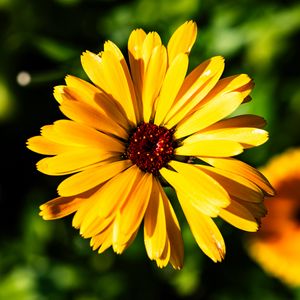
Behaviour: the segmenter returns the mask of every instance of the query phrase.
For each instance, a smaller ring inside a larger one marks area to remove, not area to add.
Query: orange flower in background
[[[272,199],[267,199],[265,203],[268,210],[268,215],[263,221],[262,228],[249,240],[249,250],[251,255],[263,268],[268,273],[280,279],[289,285],[296,286],[300,286],[300,188],[300,149],[291,149],[273,159],[261,170],[269,179],[276,190],[276,196]]]
[[[91,238],[91,246],[100,253],[112,246],[115,252],[122,253],[134,239],[143,221],[145,246],[149,258],[155,261],[160,268],[169,263],[178,270],[183,266],[183,244],[179,224],[172,206],[163,189],[163,185],[169,184],[176,192],[178,199],[198,245],[214,261],[221,261],[225,254],[225,246],[222,236],[212,218],[219,217],[245,231],[257,231],[259,220],[265,213],[263,202],[264,196],[273,194],[273,189],[265,177],[252,167],[231,157],[239,154],[245,149],[263,144],[269,137],[264,129],[265,122],[262,118],[252,115],[229,117],[242,103],[249,100],[253,82],[247,75],[243,74],[220,79],[224,68],[224,59],[219,56],[208,59],[187,75],[190,51],[196,39],[197,30],[195,22],[186,22],[176,30],[165,48],[156,32],[146,33],[141,29],[134,30],[128,40],[129,68],[118,46],[109,41],[104,44],[104,50],[98,54],[84,52],[82,56],[82,66],[93,84],[72,76],[66,76],[66,85],[55,87],[54,96],[67,119],[42,127],[41,135],[28,139],[28,148],[38,153],[51,156],[37,162],[38,170],[49,175],[71,175],[58,185],[59,197],[42,205],[40,215],[47,220],[61,218],[75,212],[73,226],[80,229],[80,234],[86,238]]]

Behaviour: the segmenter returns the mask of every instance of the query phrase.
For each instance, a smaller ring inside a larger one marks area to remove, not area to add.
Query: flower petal
[[[158,180],[156,179],[153,183],[153,188],[144,220],[144,237],[146,249],[149,258],[156,261],[158,267],[164,267],[170,262],[175,269],[179,269],[182,268],[183,262],[183,242],[178,221],[172,207],[165,193]]]
[[[129,38],[128,45],[128,50],[131,73],[137,97],[141,103],[142,101],[142,94],[144,83],[144,77],[149,61],[154,49],[158,46],[161,47],[162,44],[159,36],[156,32],[152,32],[147,34],[141,29],[137,29],[132,32]]]
[[[110,118],[116,120],[122,127],[127,128],[128,124],[125,113],[122,109],[118,102],[113,99],[102,91],[93,85],[85,81],[73,76],[68,75],[65,80],[66,80],[67,86],[65,86],[61,92],[67,95],[73,99],[84,103],[92,107],[96,110]]]
[[[120,173],[125,169],[131,166],[131,161],[127,160],[115,161],[117,162],[108,163],[92,168],[87,169],[83,171],[69,177],[60,183],[58,187],[58,191],[59,195],[67,197],[68,196],[73,196],[91,189],[100,184],[106,181]]]
[[[62,90],[59,87],[55,87],[54,91],[54,95],[56,95],[56,92],[55,94],[57,88],[59,88],[57,92],[62,93],[67,93],[68,95],[68,91],[70,91],[69,95],[73,98],[77,100],[85,103],[93,107],[97,107],[98,106],[96,102],[95,101],[95,94],[103,92],[100,89],[88,82],[75,76],[69,75],[68,74],[65,78],[65,83],[66,81],[67,86],[64,86]],[[66,87],[69,89],[65,90]],[[61,101],[58,102],[61,103]]]
[[[61,85],[57,86],[54,87],[53,95],[55,99],[56,99],[59,104],[63,101],[62,96],[64,94],[64,90],[65,86]]]
[[[244,114],[246,115],[242,115],[236,116],[219,121],[206,128],[202,131],[207,131],[224,128],[249,127],[257,128],[261,128],[265,127],[266,123],[265,119],[261,117],[254,115],[248,114]]]
[[[206,61],[201,64],[196,68],[186,77],[180,90],[176,98],[175,102],[173,106],[167,114],[166,118],[166,122],[165,126],[171,128],[184,118],[199,102],[208,94],[215,85],[219,79],[223,72],[224,68],[224,59],[220,56],[216,56]]]
[[[91,147],[95,148],[98,147],[102,149],[102,152],[124,152],[124,144],[117,139],[102,133],[92,128],[82,124],[77,123],[73,121],[67,120],[60,120],[51,125],[46,125],[41,128],[41,135],[53,141],[58,143],[80,147]]]
[[[55,155],[72,150],[73,150],[73,147],[69,145],[64,145],[50,140],[42,136],[35,136],[33,137],[28,139],[27,142],[27,147],[31,150],[40,154],[49,155]]]
[[[173,186],[176,191],[186,195],[192,205],[204,214],[214,217],[218,216],[219,208],[222,207],[226,207],[230,202],[229,196],[225,189],[216,181],[196,167],[188,164],[172,161],[168,164],[178,172],[171,171],[163,167],[160,171],[161,175]]]
[[[138,228],[143,218],[148,205],[151,193],[153,182],[153,175],[150,173],[144,173],[143,177],[140,180],[134,190],[132,190],[130,194],[126,200],[120,208],[120,221],[118,229],[118,236],[116,241],[114,242],[118,243],[118,238],[122,236],[132,235]]]
[[[240,229],[245,231],[254,232],[258,230],[258,224],[256,220],[252,214],[243,206],[237,202],[233,200],[232,199],[230,205],[225,208],[220,210],[220,212],[219,216],[227,222],[236,227]]]
[[[269,182],[264,175],[254,168],[247,164],[241,161],[237,160],[233,158],[205,158],[201,157],[202,160],[211,165],[219,169],[231,172],[231,173],[239,175],[251,181],[261,188],[264,192],[271,196],[275,194],[275,192],[273,188]]]
[[[176,56],[181,53],[188,54],[189,54],[194,43],[196,39],[197,33],[197,27],[194,21],[188,21],[183,24],[179,27],[177,29],[173,34],[170,39],[167,47],[168,53],[169,65],[171,65]]]
[[[146,37],[146,33],[141,29],[137,29],[133,31],[132,32],[128,41],[128,53],[131,73],[136,93],[136,95],[140,102],[141,102],[142,97],[142,93],[144,74],[144,67],[145,69],[143,58],[142,60],[143,55],[142,51],[143,47],[143,44]]]
[[[112,42],[111,41],[107,41],[104,45],[104,51],[107,52],[107,51],[111,52],[114,56],[120,63],[122,67],[130,92],[132,100],[132,104],[133,104],[137,121],[139,124],[142,120],[142,112],[141,103],[138,102],[136,98],[135,93],[134,87],[127,63],[120,49]]]
[[[76,211],[84,200],[82,197],[59,197],[45,203],[39,207],[41,211],[39,214],[45,220],[49,220],[58,219],[66,216]]]
[[[182,146],[175,149],[175,155],[196,156],[220,157],[235,156],[243,152],[243,147],[239,143],[234,141],[218,140],[201,140],[196,142],[190,143],[184,141]]]
[[[200,165],[196,166],[209,176],[215,179],[230,195],[243,200],[251,202],[259,203],[263,201],[264,195],[259,187],[246,178],[228,171],[223,170],[216,168],[208,166]]]
[[[94,83],[108,94],[112,96],[114,100],[118,102],[124,110],[127,116],[128,120],[134,124],[136,124],[136,117],[134,108],[135,96],[134,92],[130,89],[130,84],[128,84],[127,79],[121,64],[114,54],[109,51],[105,51],[101,53],[101,56],[95,54],[87,51],[83,53],[81,57],[82,65],[86,73],[89,77]]]
[[[149,202],[147,209],[145,213],[144,222],[144,238],[146,250],[148,255],[151,260],[155,260],[161,257],[163,250],[164,250],[167,238],[166,219],[164,204],[160,190],[158,186],[159,184],[155,179],[153,182],[152,190]]]
[[[112,245],[112,231],[113,227],[111,223],[109,226],[99,233],[91,238],[90,242],[90,246],[91,246],[93,250],[95,250],[99,248],[98,253],[102,253]]]
[[[154,122],[157,125],[161,125],[167,113],[171,107],[181,87],[185,77],[187,71],[188,65],[188,55],[183,53],[179,53],[173,60],[167,71],[160,93],[159,97],[156,104],[156,112]]]
[[[210,99],[207,103],[199,108],[199,110],[190,115],[184,119],[179,123],[175,132],[175,136],[177,139],[194,133],[222,119],[230,114],[237,109],[243,100],[242,94],[238,92],[230,92],[228,93],[222,94]]]
[[[73,221],[73,226],[77,228],[80,227],[80,231],[84,236],[89,237],[96,235],[100,232],[111,222],[115,219],[117,212],[130,193],[135,187],[142,177],[143,173],[134,165],[115,176],[103,185],[94,196],[94,200],[92,203],[88,203],[80,208],[75,215]],[[95,226],[95,224],[102,224],[102,226]]]
[[[170,259],[171,251],[170,241],[167,238],[164,249],[160,257],[156,259],[156,263],[159,268],[161,268],[165,267],[168,263]]]
[[[253,147],[258,146],[264,143],[268,140],[268,132],[264,130],[256,128],[248,127],[234,127],[232,128],[223,128],[211,130],[204,131],[193,135],[189,137],[184,140],[184,144],[191,144],[203,141],[215,141],[219,140],[226,141],[232,141],[240,143],[244,148],[249,148]]]
[[[252,89],[254,85],[253,81],[248,75],[244,74],[238,74],[240,75],[236,75],[224,78],[218,81],[217,83],[211,91],[205,98],[202,102],[198,103],[200,104],[194,108],[195,111],[199,109],[202,105],[212,100],[209,99],[228,93],[231,93],[236,92],[240,93],[243,100],[248,96]]]
[[[112,246],[115,253],[119,254],[123,253],[124,250],[128,248],[128,246],[132,243],[135,238],[137,234],[137,230],[129,235],[124,235],[120,233],[120,223],[121,219],[120,217],[121,215],[119,211],[118,210],[116,220],[115,218],[114,223],[112,235]]]
[[[151,32],[146,35],[146,36],[142,46],[142,57],[144,64],[144,72],[148,66],[148,64],[154,48],[158,47],[156,46],[161,46],[162,44],[160,36],[155,32]]]
[[[153,49],[151,56],[149,57],[149,62],[145,71],[144,78],[142,93],[143,113],[143,118],[145,122],[149,122],[149,121],[153,116],[153,110],[155,101],[161,89],[162,83],[163,85],[163,80],[165,76],[167,64],[167,57],[166,50],[164,46],[158,46]]]
[[[112,223],[100,233],[95,236],[92,237],[90,244],[93,248],[93,250],[95,250],[99,247],[98,254],[102,253],[106,250],[111,246],[113,245],[113,239],[114,223]],[[137,232],[135,232],[128,240],[127,242],[118,248],[114,249],[116,253],[120,254],[132,243],[136,236]]]
[[[82,170],[92,165],[100,163],[105,160],[113,158],[113,154],[105,152],[102,149],[85,147],[81,147],[68,152],[64,152],[57,155],[53,157],[49,157],[41,159],[37,164],[37,169],[41,172],[48,175],[64,175],[74,173]]]
[[[233,199],[247,209],[255,218],[257,220],[259,220],[267,215],[267,210],[263,202],[257,203],[250,202],[239,200],[241,199]]]
[[[165,214],[166,218],[167,232],[168,238],[170,242],[170,262],[175,269],[181,269],[183,266],[183,261],[184,253],[183,242],[180,227],[175,213],[170,202],[167,197],[163,189],[159,183],[159,187],[163,202],[164,206]]]
[[[225,255],[225,246],[223,238],[220,232],[215,224],[212,219],[208,216],[203,214],[197,210],[195,208],[189,200],[187,195],[181,191],[176,193],[180,203],[191,230],[195,239],[201,250],[215,262],[222,261]]]
[[[97,129],[106,133],[113,134],[124,139],[128,138],[128,133],[117,123],[112,119],[84,103],[76,101],[68,100],[64,100],[61,104],[60,108],[64,115],[77,123],[81,123],[90,127]]]

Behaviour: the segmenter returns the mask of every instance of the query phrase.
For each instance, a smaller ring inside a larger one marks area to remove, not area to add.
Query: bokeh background
[[[252,94],[254,100],[240,108],[239,113],[253,113],[263,116],[268,122],[270,141],[265,145],[241,155],[241,159],[257,167],[263,166],[271,157],[291,147],[300,146],[300,69],[299,52],[300,30],[300,3],[296,0],[222,0],[74,0],[0,0],[0,124],[1,128],[0,203],[0,300],[54,300],[167,299],[196,299],[215,300],[244,299],[287,300],[300,299],[300,289],[287,286],[270,274],[266,274],[249,256],[246,250],[245,241],[249,235],[226,224],[219,223],[227,246],[227,254],[224,262],[215,264],[205,257],[194,241],[185,222],[181,220],[185,246],[185,265],[182,271],[175,271],[170,267],[160,270],[146,256],[141,232],[131,247],[121,257],[109,250],[100,255],[90,249],[88,240],[83,240],[71,225],[71,217],[55,221],[43,221],[38,215],[39,205],[55,197],[58,179],[38,173],[35,168],[35,162],[41,157],[25,148],[26,139],[39,133],[40,127],[62,117],[52,93],[53,87],[63,83],[64,75],[71,74],[84,77],[80,64],[80,54],[87,49],[96,52],[101,51],[104,40],[111,39],[125,52],[127,40],[131,30],[138,27],[159,32],[165,44],[177,26],[190,19],[197,21],[199,32],[198,37],[191,53],[191,68],[213,55],[223,55],[226,59],[226,76],[245,72],[255,79],[256,86]]]

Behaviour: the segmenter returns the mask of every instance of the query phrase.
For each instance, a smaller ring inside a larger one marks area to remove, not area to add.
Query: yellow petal
[[[132,32],[128,41],[128,53],[130,65],[131,73],[136,93],[137,97],[141,103],[142,96],[142,92],[144,76],[144,70],[145,66],[144,65],[142,49],[143,49],[143,44],[146,37],[146,33],[141,29],[137,29],[133,31]]]
[[[236,227],[242,230],[248,231],[250,232],[254,232],[258,230],[258,225],[256,220],[252,214],[243,206],[237,202],[233,200],[231,200],[231,202],[229,206],[225,208],[220,210],[220,212],[219,216],[227,222]]]
[[[95,203],[96,199],[97,192],[101,187],[102,186],[95,188],[96,192],[92,193],[91,193],[90,197],[87,198],[85,202],[84,200],[81,205],[78,209],[76,213],[74,215],[72,222],[72,226],[76,228],[76,229],[80,228],[81,225],[85,219],[89,217],[88,212],[91,206]],[[101,228],[98,232],[98,233],[101,232]]]
[[[116,101],[99,89],[91,84],[85,81],[70,75],[65,78],[67,85],[62,92],[68,95],[75,100],[82,102],[92,107],[96,110],[110,118],[114,119],[118,123],[125,128],[129,127],[128,126],[128,122],[124,111]]]
[[[165,193],[157,178],[154,182],[153,188],[145,216],[144,225],[144,237],[147,253],[150,259],[156,260],[157,266],[161,268],[166,266],[170,262],[175,269],[181,269],[183,265],[183,242],[178,221],[172,207]]]
[[[165,75],[167,64],[167,57],[166,50],[164,46],[158,46],[153,49],[146,71],[145,69],[143,88],[142,95],[143,107],[143,111],[144,121],[148,123],[151,118],[153,113],[153,109],[154,103],[160,91]]]
[[[103,253],[106,250],[110,247],[112,246],[112,233],[110,232],[108,233],[107,233],[103,242],[98,251],[99,254]]]
[[[216,96],[221,95],[227,93],[236,92],[240,93],[243,100],[244,100],[244,98],[248,96],[252,89],[254,85],[253,81],[252,80],[248,75],[244,74],[238,74],[240,75],[236,75],[224,78],[218,81],[214,88],[211,91],[199,105],[195,107],[195,110],[199,109],[199,107],[207,102],[209,102],[211,98],[215,98]]]
[[[56,99],[58,103],[61,103],[63,99],[62,98],[63,93],[64,95],[64,90],[65,86],[59,85],[61,86],[55,86],[54,89],[53,94],[55,99]]]
[[[231,92],[229,93],[222,94],[210,99],[206,104],[200,107],[198,111],[187,117],[179,123],[175,132],[175,137],[178,139],[196,132],[226,117],[237,109],[243,100],[242,95],[237,92]]]
[[[95,219],[90,223],[88,227],[80,227],[80,235],[84,237],[85,238],[90,238],[96,235],[97,235],[108,228],[109,226],[113,226],[113,220],[114,220],[113,216],[108,217],[110,218],[103,219],[99,218]],[[85,220],[83,220],[82,223],[85,224]],[[110,243],[110,245],[108,247],[112,245]]]
[[[194,21],[188,21],[183,24],[174,32],[169,41],[167,47],[168,53],[169,65],[172,65],[171,64],[177,55],[181,53],[189,54],[194,43],[196,39],[197,33],[197,27]]]
[[[125,147],[124,144],[117,139],[102,133],[94,129],[82,124],[77,123],[73,121],[67,120],[60,120],[51,125],[46,125],[41,128],[41,135],[55,142],[80,147],[98,147],[102,149],[102,152],[124,152]]]
[[[40,154],[49,155],[54,155],[61,154],[61,153],[73,150],[73,147],[69,145],[65,145],[57,143],[46,138],[42,136],[35,136],[33,137],[28,139],[27,143],[27,147],[31,150]]]
[[[104,45],[104,51],[107,52],[107,51],[111,52],[114,56],[120,63],[122,67],[130,92],[132,99],[132,103],[134,107],[135,115],[136,115],[137,123],[140,123],[142,120],[142,107],[140,102],[139,104],[137,99],[136,99],[134,87],[127,63],[120,49],[113,42],[109,41],[106,41]]]
[[[97,106],[94,100],[94,95],[98,93],[101,93],[101,90],[95,86],[88,82],[75,76],[69,75],[68,74],[65,78],[66,83],[68,88],[72,88],[70,90],[74,92],[69,94],[76,99],[76,100],[84,102],[92,106]],[[61,91],[65,93],[65,90]]]
[[[151,193],[153,180],[153,175],[149,173],[144,173],[143,177],[140,180],[134,190],[132,190],[126,201],[122,205],[120,209],[120,219],[118,223],[117,230],[116,228],[117,233],[115,237],[114,244],[123,244],[122,239],[132,235],[138,228],[144,216],[146,209],[148,205]]]
[[[128,160],[123,160],[101,165],[96,167],[85,170],[69,177],[60,183],[58,187],[58,191],[59,195],[64,196],[70,196],[78,194],[88,190],[106,181],[120,173],[125,169],[127,169],[132,163]]]
[[[101,190],[105,184],[102,184],[82,194],[89,194],[91,195],[84,200],[74,216],[72,223],[73,227],[80,229],[80,234],[85,238],[89,238],[107,230],[113,224],[114,215],[109,216],[109,217],[104,219],[99,217],[95,218],[95,213],[94,215],[93,209],[97,204],[99,200],[99,195],[101,192]]]
[[[223,170],[216,168],[208,166],[197,165],[197,167],[207,174],[209,176],[213,178],[232,196],[236,197],[245,201],[254,202],[262,202],[264,196],[260,188],[249,180],[241,176],[228,171]]]
[[[97,163],[101,163],[101,161],[108,159],[114,156],[110,153],[103,152],[102,150],[97,148],[82,147],[80,148],[76,148],[71,151],[61,153],[53,157],[49,157],[41,159],[37,164],[37,169],[41,172],[48,175],[64,175],[72,173],[77,172]]]
[[[135,238],[137,234],[137,230],[129,235],[126,235],[120,232],[120,212],[118,212],[117,215],[116,220],[115,218],[114,225],[112,235],[112,246],[114,251],[118,254],[119,254],[123,253],[124,249],[125,251],[133,241]]]
[[[104,222],[107,218],[110,222],[115,219],[117,212],[127,198],[129,194],[135,187],[144,173],[141,171],[134,165],[114,177],[103,185],[94,196],[94,200],[92,203],[88,203],[79,210],[74,216],[73,223],[74,227],[80,227],[81,233],[87,236],[92,236],[97,234],[105,228],[95,228],[94,223],[103,219],[103,224],[108,224]],[[82,217],[83,214],[85,218]]]
[[[183,266],[183,261],[184,253],[183,242],[180,228],[179,223],[176,216],[171,204],[166,195],[160,184],[159,187],[163,202],[164,206],[166,220],[167,232],[168,237],[170,244],[170,262],[175,269],[181,269]]]
[[[166,114],[172,106],[184,80],[187,71],[188,65],[188,55],[183,53],[179,53],[174,59],[168,69],[160,92],[159,98],[157,99],[155,119],[154,122],[157,125],[161,125],[165,118]]]
[[[231,173],[239,175],[251,181],[261,188],[263,191],[269,195],[274,195],[274,189],[268,181],[263,174],[262,174],[257,170],[249,165],[241,161],[231,158],[205,158],[201,157],[202,160],[211,165],[219,169],[231,172]]]
[[[106,246],[107,247],[103,246],[101,250],[103,250],[98,253],[103,252],[112,245],[108,242],[109,238],[111,241],[112,229],[112,225],[110,225],[98,234],[92,237],[90,241],[90,246],[91,246],[93,250],[95,250],[102,246],[105,242]],[[104,248],[106,249],[103,249]]]
[[[241,144],[245,148],[249,148],[253,147],[258,146],[264,143],[268,140],[268,132],[264,130],[256,128],[248,127],[236,127],[232,128],[222,128],[211,130],[206,130],[200,133],[197,133],[189,137],[184,140],[184,144],[191,144],[203,141],[220,141],[218,140],[227,141],[233,141]]]
[[[222,261],[224,257],[225,253],[225,246],[223,238],[217,227],[211,218],[203,214],[194,208],[190,201],[187,201],[187,197],[182,191],[178,192],[177,191],[177,195],[186,218],[188,222],[194,237],[201,250],[215,262]]]
[[[84,103],[76,101],[65,100],[61,104],[60,108],[64,115],[77,123],[81,123],[88,126],[106,133],[113,134],[124,139],[128,138],[128,133],[117,123],[112,119],[106,116],[99,111],[98,111]]]
[[[148,255],[151,260],[155,259],[160,258],[165,247],[167,237],[166,222],[166,218],[164,206],[164,201],[158,186],[160,184],[154,179],[153,183],[151,195],[147,209],[145,213],[144,224],[144,238],[146,250]]]
[[[206,128],[202,131],[207,131],[224,128],[245,127],[261,128],[265,127],[266,123],[265,119],[259,116],[248,114],[244,114],[246,115],[242,115],[236,116],[222,120]]]
[[[185,196],[194,208],[209,216],[216,217],[218,214],[220,207],[226,207],[230,202],[229,196],[225,189],[216,181],[193,165],[191,165],[174,161],[170,161],[170,166],[174,168],[178,172],[176,172],[163,168],[160,171],[161,174],[177,192],[185,195]]]
[[[114,100],[118,102],[124,110],[129,121],[136,125],[136,119],[134,107],[133,103],[135,102],[135,95],[130,88],[130,84],[128,84],[127,79],[121,64],[116,58],[110,51],[103,51],[100,56],[90,52],[83,53],[81,59],[83,68],[91,80],[98,86],[108,94],[112,96]]]
[[[138,28],[131,33],[128,43],[128,48],[131,71],[137,98],[140,104],[141,110],[144,110],[144,118],[147,123],[152,115],[152,108],[154,99],[159,91],[162,79],[164,75],[167,62],[166,51],[164,45],[163,47],[159,36],[156,32],[152,32],[146,35],[144,31]],[[157,82],[154,81],[155,72]],[[151,61],[151,67],[149,65]]]
[[[142,46],[142,57],[144,65],[144,72],[148,66],[148,64],[154,48],[155,48],[162,45],[160,37],[156,32],[151,32],[146,35],[146,36]]]
[[[184,81],[182,86],[176,98],[175,102],[173,106],[168,113],[166,117],[166,126],[171,129],[174,126],[180,121],[202,100],[210,91],[215,85],[219,79],[223,72],[224,68],[224,59],[220,56],[216,56],[202,63],[189,74]]]
[[[165,267],[168,263],[170,259],[171,251],[170,242],[167,238],[164,249],[160,257],[156,259],[156,263],[159,268],[161,268]]]
[[[243,151],[243,147],[239,143],[234,141],[218,140],[202,140],[190,143],[184,141],[182,146],[175,149],[175,155],[196,156],[222,157],[234,156],[239,154]]]
[[[42,205],[40,207],[41,212],[38,214],[42,216],[44,220],[51,220],[61,218],[66,216],[76,211],[79,207],[83,200],[81,197],[59,197],[49,201]]]
[[[145,73],[147,69],[150,58],[152,56],[153,50],[157,47],[161,48],[162,43],[160,37],[156,32],[152,32],[147,34],[141,29],[137,29],[132,32],[129,38],[128,45],[128,50],[131,72],[136,93],[138,101],[142,104],[142,94],[144,83],[144,79]]]

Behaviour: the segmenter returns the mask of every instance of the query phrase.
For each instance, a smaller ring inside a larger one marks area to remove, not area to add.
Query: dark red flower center
[[[135,130],[130,137],[128,143],[127,149],[125,153],[125,157],[130,159],[133,163],[137,165],[142,171],[157,174],[162,167],[166,166],[168,162],[172,159],[176,145],[173,136],[174,130],[169,130],[164,127],[149,123],[141,123]]]

